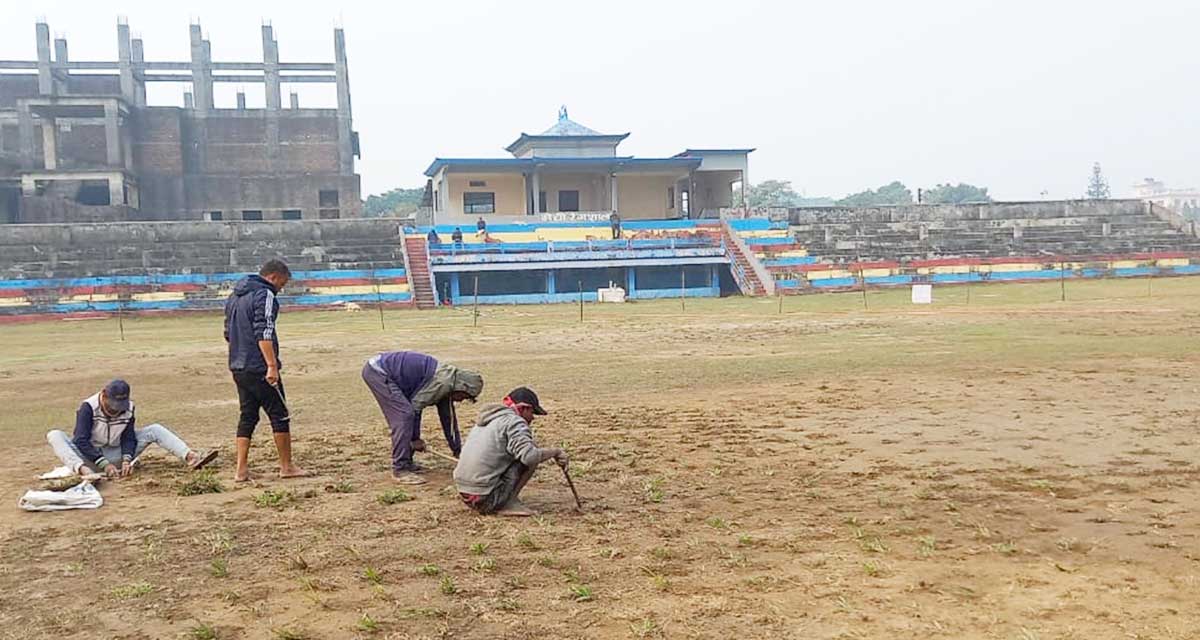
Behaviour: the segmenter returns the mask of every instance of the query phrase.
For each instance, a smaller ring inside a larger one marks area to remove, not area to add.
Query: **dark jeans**
[[[514,461],[503,473],[499,479],[499,483],[489,494],[482,496],[460,493],[463,502],[473,509],[482,514],[487,515],[491,514],[505,505],[514,495],[521,476],[527,471],[528,467],[519,462]]]
[[[274,387],[265,380],[265,374],[261,372],[233,371],[232,373],[238,392],[240,415],[237,431],[237,438],[251,438],[260,418],[260,410],[265,411],[270,421],[274,433],[286,433],[290,431],[290,422],[282,380]]]
[[[410,401],[396,385],[385,375],[368,365],[363,366],[362,375],[364,381],[375,397],[383,413],[388,426],[392,443],[392,467],[394,472],[405,471],[411,469],[413,462],[412,440],[420,438],[419,420]]]

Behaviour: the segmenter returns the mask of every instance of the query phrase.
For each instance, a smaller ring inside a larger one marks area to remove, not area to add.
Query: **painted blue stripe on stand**
[[[883,276],[867,277],[866,280],[867,284],[872,285],[892,285],[907,284],[913,281],[913,275],[892,275],[890,276]]]
[[[337,295],[330,294],[312,295],[303,295],[281,299],[281,304],[286,305],[290,304],[305,305],[327,305],[342,302],[375,302],[379,300],[386,302],[406,302],[412,299],[411,293],[407,292],[400,293],[386,293],[376,294],[372,293]]]
[[[766,267],[772,267],[802,265],[817,264],[818,258],[814,256],[806,256],[802,257],[791,257],[768,259],[761,260]]]
[[[729,227],[735,231],[763,231],[772,229],[772,225],[771,221],[765,218],[752,218],[748,219],[738,219],[728,220]]]
[[[934,274],[930,276],[932,282],[937,283],[955,283],[978,282],[983,279],[981,274],[972,272],[970,273]]]
[[[1113,275],[1117,277],[1128,277],[1154,275],[1158,275],[1161,271],[1156,267],[1137,267],[1133,268],[1121,268],[1113,269]]]
[[[787,245],[795,244],[795,239],[791,237],[774,238],[770,237],[751,237],[749,238],[744,238],[746,244],[751,247],[758,246]]]
[[[813,280],[809,281],[811,286],[819,288],[832,288],[853,286],[857,284],[857,279],[852,277],[847,277],[845,278],[832,278]]]
[[[1185,265],[1171,268],[1175,273],[1180,274],[1191,274],[1200,273],[1200,265]]]

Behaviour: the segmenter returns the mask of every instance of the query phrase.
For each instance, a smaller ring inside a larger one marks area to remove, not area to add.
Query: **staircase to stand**
[[[743,295],[759,297],[774,294],[774,282],[767,283],[763,280],[770,277],[765,268],[755,255],[751,252],[745,242],[730,226],[725,220],[721,224],[727,258],[729,258],[733,275]]]
[[[437,302],[429,258],[427,241],[424,236],[416,235],[405,235],[404,244],[408,273],[408,279],[411,287],[413,298],[418,309],[433,309],[437,307]]]

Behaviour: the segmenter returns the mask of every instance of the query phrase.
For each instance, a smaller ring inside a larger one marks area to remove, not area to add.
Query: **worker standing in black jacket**
[[[250,275],[238,282],[225,305],[225,338],[228,344],[228,365],[238,391],[240,414],[236,437],[236,459],[235,482],[249,481],[248,456],[252,434],[259,420],[259,410],[265,411],[270,421],[279,458],[279,474],[282,479],[309,475],[292,462],[289,412],[280,372],[279,344],[275,326],[279,311],[276,297],[291,278],[290,269],[282,260],[273,259],[264,264],[257,275]]]

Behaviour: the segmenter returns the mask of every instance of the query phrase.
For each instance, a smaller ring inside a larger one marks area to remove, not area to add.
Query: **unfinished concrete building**
[[[71,61],[66,39],[51,40],[48,24],[36,24],[37,60],[0,62],[0,223],[83,222],[139,220],[220,220],[327,219],[361,216],[360,177],[355,174],[354,159],[359,156],[358,137],[352,126],[348,69],[343,30],[334,30],[334,63],[282,62],[271,25],[262,26],[262,62],[215,62],[199,24],[190,25],[191,60],[179,62],[146,61],[141,39],[131,39],[129,24],[117,23],[117,61]],[[337,108],[301,108],[297,94],[292,92],[286,109],[281,100],[281,87],[302,83],[336,84]],[[235,108],[218,108],[214,101],[215,83],[263,84],[266,108],[246,109],[245,93],[239,91]],[[149,83],[184,83],[183,107],[147,105]]]

